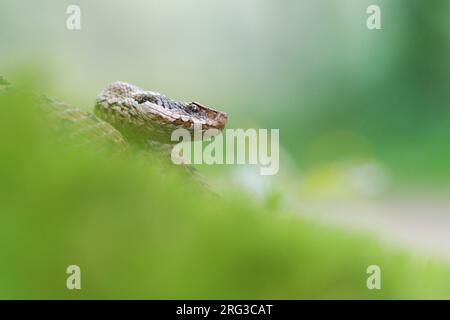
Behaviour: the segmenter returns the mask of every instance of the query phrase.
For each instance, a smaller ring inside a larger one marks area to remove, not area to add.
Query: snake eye
[[[188,106],[189,110],[196,113],[197,112],[199,111],[199,107],[197,103],[190,103]]]

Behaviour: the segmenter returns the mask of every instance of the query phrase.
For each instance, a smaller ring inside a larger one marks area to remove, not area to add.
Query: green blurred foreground
[[[210,195],[199,195],[173,174],[165,178],[143,157],[113,157],[88,149],[57,147],[46,128],[26,98],[2,94],[0,101],[0,299],[97,298],[153,299],[178,298],[188,299],[335,298],[450,298],[450,270],[446,267],[413,259],[402,253],[388,252],[366,238],[333,230],[299,219],[295,214],[270,210],[232,192],[226,193],[220,199]],[[382,289],[371,291],[366,288],[366,267],[372,264],[380,265],[382,272]],[[66,267],[72,264],[81,266],[82,290],[66,290]]]

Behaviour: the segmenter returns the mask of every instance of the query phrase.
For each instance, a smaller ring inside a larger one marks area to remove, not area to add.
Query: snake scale
[[[71,137],[97,148],[108,148],[118,152],[143,151],[150,150],[168,159],[171,146],[175,142],[171,142],[171,134],[175,129],[183,128],[189,131],[193,138],[194,125],[202,130],[213,129],[223,130],[227,122],[227,114],[202,105],[196,102],[184,102],[173,100],[166,96],[157,92],[147,91],[137,86],[125,82],[117,81],[105,87],[98,95],[95,104],[93,113],[84,110],[45,96],[33,94],[35,105],[44,112],[52,127],[58,131],[62,126],[69,131]],[[17,90],[7,82],[4,78],[0,77],[0,91]]]

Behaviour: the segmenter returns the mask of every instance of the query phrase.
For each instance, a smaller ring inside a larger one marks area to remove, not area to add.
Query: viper
[[[178,128],[187,129],[194,136],[194,127],[203,131],[210,129],[219,129],[215,132],[221,132],[226,125],[228,118],[226,113],[203,105],[197,102],[185,102],[174,100],[160,93],[143,89],[135,85],[120,81],[113,82],[105,87],[98,95],[94,105],[93,113],[81,109],[49,97],[23,91],[16,88],[0,76],[0,92],[13,91],[31,96],[34,104],[45,116],[52,129],[59,132],[63,131],[70,134],[64,134],[63,143],[69,139],[100,148],[108,148],[118,152],[151,151],[155,154],[160,155],[166,159],[170,158],[171,144],[176,143],[171,141],[171,133]]]

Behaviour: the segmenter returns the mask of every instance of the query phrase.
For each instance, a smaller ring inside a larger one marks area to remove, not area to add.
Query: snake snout
[[[217,124],[217,128],[221,130],[223,130],[227,123],[228,119],[228,117],[226,113],[222,112],[217,112],[217,113],[214,120]]]
[[[197,102],[193,102],[189,104],[192,106],[195,106],[195,113],[198,114],[202,114],[202,115],[208,122],[208,126],[214,128],[221,130],[225,127],[228,119],[228,117],[226,113],[219,111],[209,107],[207,107]]]

